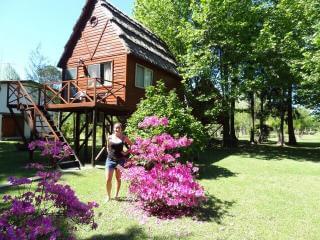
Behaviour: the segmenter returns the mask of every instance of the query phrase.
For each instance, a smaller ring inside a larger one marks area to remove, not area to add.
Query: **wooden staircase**
[[[82,165],[78,157],[73,150],[62,133],[55,124],[53,120],[53,116],[45,109],[44,104],[44,88],[42,84],[35,83],[30,81],[26,82],[17,81],[13,81],[8,83],[7,90],[7,106],[9,109],[11,114],[14,116],[14,109],[18,110],[23,114],[25,119],[29,126],[35,138],[44,140],[49,141],[60,141],[67,145],[72,149],[72,153],[68,159],[63,159],[58,162],[58,166],[62,169],[73,168],[75,167],[81,169]]]

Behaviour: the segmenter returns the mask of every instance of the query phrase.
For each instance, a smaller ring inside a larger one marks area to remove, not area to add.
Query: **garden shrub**
[[[28,164],[28,168],[33,168],[38,170],[35,176],[39,178],[39,182],[33,184],[31,180],[26,178],[9,177],[8,181],[14,186],[19,186],[18,196],[6,195],[3,198],[5,206],[0,214],[0,240],[11,240],[20,239],[24,240],[39,239],[74,239],[74,233],[78,225],[88,225],[94,230],[97,226],[94,220],[94,208],[99,206],[94,202],[83,203],[79,200],[74,192],[69,185],[63,185],[58,183],[61,176],[60,172],[47,170],[43,165],[36,163]],[[29,146],[30,149],[40,148],[43,156],[49,156],[56,161],[70,155],[70,150],[68,146],[60,142],[48,142],[39,140],[32,142]]]
[[[195,180],[195,175],[198,170],[192,163],[183,164],[176,161],[180,156],[178,149],[189,147],[192,143],[192,139],[185,137],[174,137],[168,133],[162,133],[148,137],[138,137],[130,150],[132,155],[128,170],[123,172],[123,179],[130,181],[129,190],[130,194],[134,196],[138,201],[141,207],[149,213],[162,217],[169,218],[189,213],[194,208],[198,206],[206,199],[203,188]],[[170,122],[165,118],[160,118],[154,116],[146,117],[142,122],[138,124],[139,128],[156,132],[161,128],[168,126]]]
[[[129,138],[134,139],[138,136],[146,137],[161,133],[166,132],[174,136],[186,136],[193,139],[193,145],[184,151],[188,152],[196,156],[197,152],[203,149],[206,138],[205,132],[202,124],[198,121],[195,118],[191,113],[191,109],[185,106],[174,90],[168,92],[163,82],[159,81],[156,86],[151,86],[146,89],[146,97],[138,104],[137,109],[128,120],[126,129],[126,133],[128,134]],[[170,119],[170,124],[155,129],[137,128],[138,123],[144,120],[145,116],[152,116],[154,115],[161,117],[166,117]]]

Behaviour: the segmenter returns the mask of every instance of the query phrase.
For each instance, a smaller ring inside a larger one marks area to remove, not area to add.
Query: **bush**
[[[24,185],[26,191],[21,193],[17,196],[5,195],[3,199],[8,206],[0,215],[0,239],[58,239],[70,239],[74,230],[76,230],[76,225],[90,225],[94,230],[97,226],[94,220],[94,213],[93,208],[98,206],[95,202],[82,203],[76,196],[74,191],[67,185],[62,185],[57,183],[61,176],[59,172],[52,172],[44,171],[42,165],[38,164],[32,164],[32,167],[40,169],[36,174],[40,179],[34,191],[30,190],[32,182],[26,178],[8,177],[11,184],[15,186],[19,186]],[[60,231],[62,227],[65,232]]]
[[[162,133],[148,138],[144,138],[138,137],[136,141],[130,149],[132,156],[129,169],[123,172],[122,178],[130,181],[129,191],[138,201],[140,206],[149,213],[155,215],[162,217],[169,218],[189,213],[195,207],[199,206],[206,198],[204,194],[204,189],[195,181],[194,174],[199,170],[190,163],[184,164],[176,162],[180,155],[176,149],[188,147],[192,144],[192,140],[186,137],[176,138],[167,133]],[[146,117],[144,121],[138,124],[139,129],[150,129],[150,132],[159,131],[159,128],[168,126],[168,120],[165,118],[160,118],[153,116],[151,117]]]
[[[126,132],[130,138],[134,139],[138,136],[147,137],[158,134],[162,132],[166,132],[174,136],[186,136],[193,139],[193,145],[185,151],[192,154],[195,156],[197,152],[203,149],[206,137],[203,125],[198,121],[195,118],[191,113],[191,109],[185,106],[173,90],[167,92],[163,82],[160,80],[156,86],[151,86],[146,89],[146,98],[139,103],[136,111],[128,120]],[[139,122],[143,121],[146,116],[152,116],[154,115],[161,117],[166,117],[170,119],[170,124],[156,129],[137,128]]]

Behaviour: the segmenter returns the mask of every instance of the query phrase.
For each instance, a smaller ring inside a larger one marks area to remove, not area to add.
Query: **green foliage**
[[[1,70],[0,73],[0,80],[20,80],[20,77],[15,68],[10,64],[6,64],[4,68],[3,66],[3,69],[0,69]],[[1,68],[1,64],[0,66]]]
[[[128,120],[126,131],[129,137],[133,139],[138,136],[142,136],[146,137],[166,131],[167,132],[174,136],[186,136],[193,139],[194,143],[190,147],[190,151],[194,154],[198,151],[204,148],[205,142],[205,136],[204,129],[201,123],[194,118],[191,114],[191,109],[185,106],[174,90],[167,92],[167,91],[163,82],[159,81],[156,86],[151,86],[146,89],[146,98],[139,103],[136,111]],[[152,132],[137,128],[139,122],[143,121],[146,116],[152,116],[154,115],[160,117],[167,117],[170,122],[168,127],[164,128],[156,128]]]
[[[29,58],[29,66],[27,70],[27,77],[29,80],[33,80],[42,83],[50,81],[57,81],[61,80],[61,73],[59,69],[49,63],[47,59],[41,52],[41,45],[38,45],[35,50],[32,51]]]

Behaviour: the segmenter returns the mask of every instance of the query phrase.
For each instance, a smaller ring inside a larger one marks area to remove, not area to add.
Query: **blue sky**
[[[41,51],[48,59],[55,66],[63,51],[64,46],[70,35],[73,27],[81,12],[86,0],[0,0],[0,67],[9,62],[18,72],[22,78],[25,78],[25,69],[27,66],[30,52],[36,48],[39,43],[41,44]],[[128,15],[131,16],[134,0],[109,0],[109,2]]]

